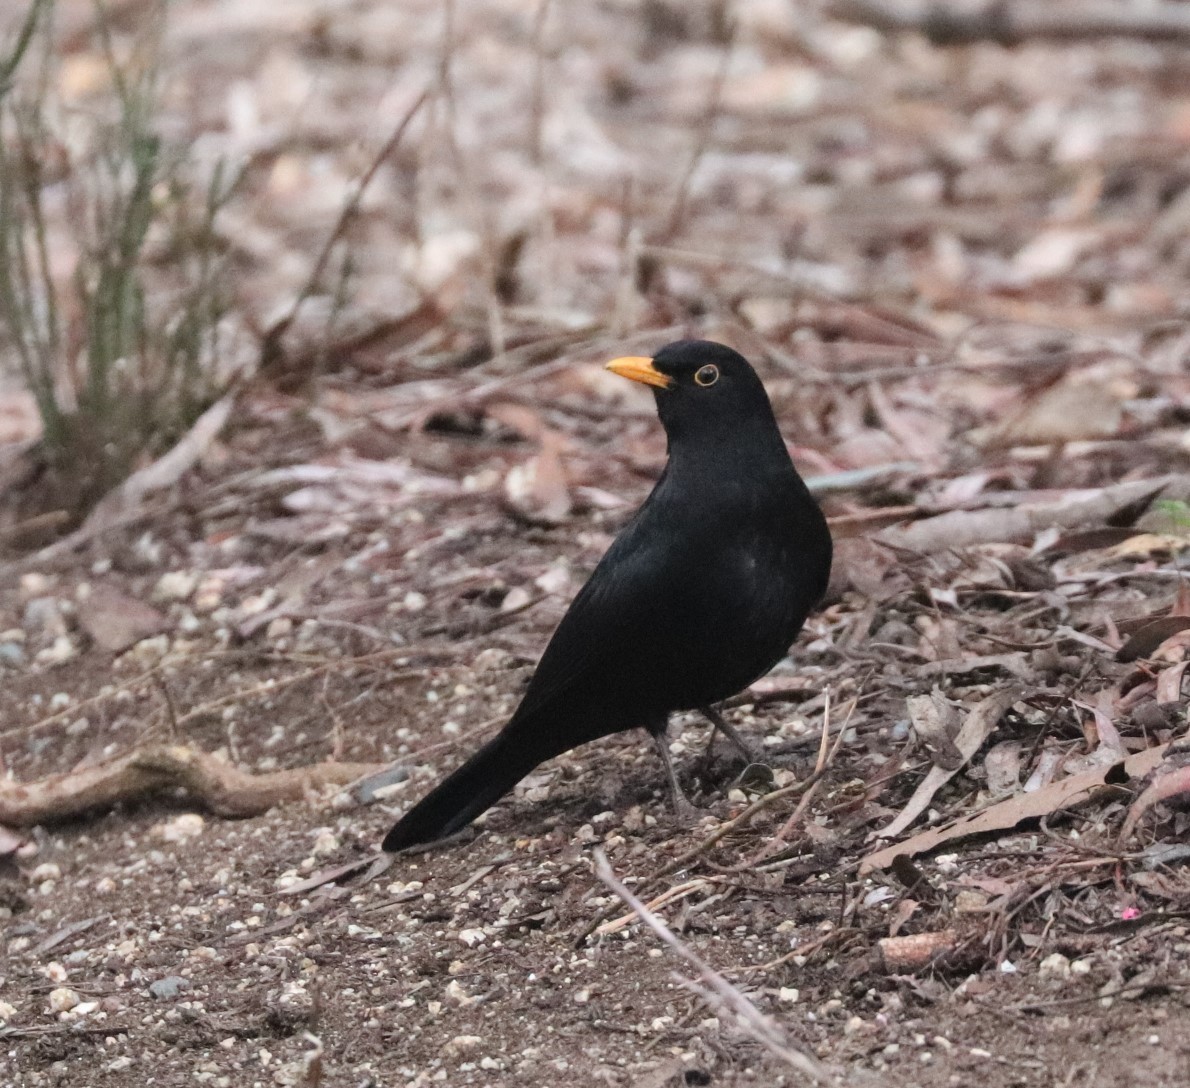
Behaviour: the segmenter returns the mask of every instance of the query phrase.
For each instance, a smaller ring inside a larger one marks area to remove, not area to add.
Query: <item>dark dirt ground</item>
[[[355,263],[351,304],[326,327],[328,285],[238,397],[230,424],[176,487],[149,496],[132,517],[63,550],[23,536],[37,486],[6,453],[0,512],[0,751],[9,778],[26,783],[102,763],[148,742],[184,742],[257,773],[333,759],[401,765],[409,774],[370,806],[333,787],[246,820],[225,820],[172,793],[17,832],[0,869],[0,1084],[24,1085],[616,1085],[791,1084],[805,1080],[678,981],[691,971],[635,922],[591,935],[626,912],[592,871],[596,846],[681,937],[845,1085],[1185,1085],[1190,1068],[1190,875],[1151,848],[1185,843],[1190,820],[1175,800],[1148,813],[1131,843],[1118,832],[1144,781],[1118,782],[1082,805],[862,875],[857,866],[937,762],[907,701],[940,688],[962,716],[1007,697],[993,735],[934,796],[906,835],[1186,733],[1185,631],[1153,639],[1129,662],[1114,652],[1130,634],[1183,614],[1184,508],[1146,500],[1042,537],[991,529],[973,543],[895,548],[878,531],[907,517],[1012,510],[1172,473],[1161,498],[1189,498],[1190,54],[1176,46],[1118,39],[946,49],[829,20],[819,4],[739,3],[730,47],[721,5],[457,3],[449,32],[437,3],[175,3],[165,41],[171,125],[206,156],[246,157],[246,187],[225,228],[237,283],[237,342],[249,347],[300,287],[352,184],[418,89],[436,88],[432,106],[377,177],[346,237]],[[756,860],[799,801],[792,795],[650,884],[650,880],[768,789],[720,749],[705,763],[706,725],[684,717],[671,730],[680,775],[704,817],[683,828],[669,814],[658,760],[642,736],[613,737],[542,766],[460,843],[397,862],[380,876],[299,888],[306,877],[368,856],[392,819],[506,717],[555,621],[663,464],[664,444],[648,398],[597,369],[610,356],[656,346],[680,332],[729,339],[756,359],[800,466],[817,481],[841,544],[834,588],[784,664],[735,703],[732,720],[765,750],[781,788],[813,773],[827,704],[839,747],[780,854]],[[97,92],[90,4],[62,4],[62,94],[78,102]],[[912,972],[889,970],[879,939],[954,931],[950,955]],[[111,3],[120,34],[133,34],[143,2]],[[10,389],[4,423],[28,413]]]

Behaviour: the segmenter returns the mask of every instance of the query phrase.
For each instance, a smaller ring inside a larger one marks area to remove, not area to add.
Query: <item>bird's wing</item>
[[[675,598],[681,593],[680,565],[673,562],[673,536],[643,510],[614,541],[561,620],[543,654],[516,715],[519,719],[535,714],[571,690],[626,681],[625,668],[640,668],[651,645],[656,645],[669,624]]]

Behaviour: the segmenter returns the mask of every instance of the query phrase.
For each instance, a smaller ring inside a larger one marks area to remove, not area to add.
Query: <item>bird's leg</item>
[[[699,712],[713,725],[711,737],[708,743],[706,757],[709,761],[710,752],[713,745],[716,731],[721,731],[724,735],[735,747],[749,764],[758,763],[763,763],[763,759],[730,723],[715,708],[708,706],[699,708]]]
[[[664,768],[670,788],[672,805],[677,819],[684,823],[693,822],[697,815],[697,810],[686,797],[677,778],[670,754],[664,725],[659,729],[650,727],[649,731],[653,738],[655,746]]]

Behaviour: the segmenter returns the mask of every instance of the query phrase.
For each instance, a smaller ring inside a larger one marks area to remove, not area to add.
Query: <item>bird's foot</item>
[[[701,815],[699,809],[694,805],[682,794],[672,794],[671,799],[671,805],[675,822],[680,828],[688,828],[694,826],[698,821]]]
[[[714,726],[706,750],[706,759],[708,763],[717,731],[721,732],[736,749],[748,764],[760,764],[764,762],[762,755],[753,747],[717,709],[707,706],[698,711]]]
[[[697,820],[698,811],[685,796],[675,772],[664,732],[653,733],[655,745],[665,771],[670,790],[671,803],[675,818],[682,826],[688,826]]]

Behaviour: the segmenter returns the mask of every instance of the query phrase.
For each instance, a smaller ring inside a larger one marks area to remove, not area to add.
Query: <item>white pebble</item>
[[[50,1011],[57,1013],[67,1012],[80,1004],[80,998],[77,992],[69,988],[60,987],[51,991],[48,997]]]

